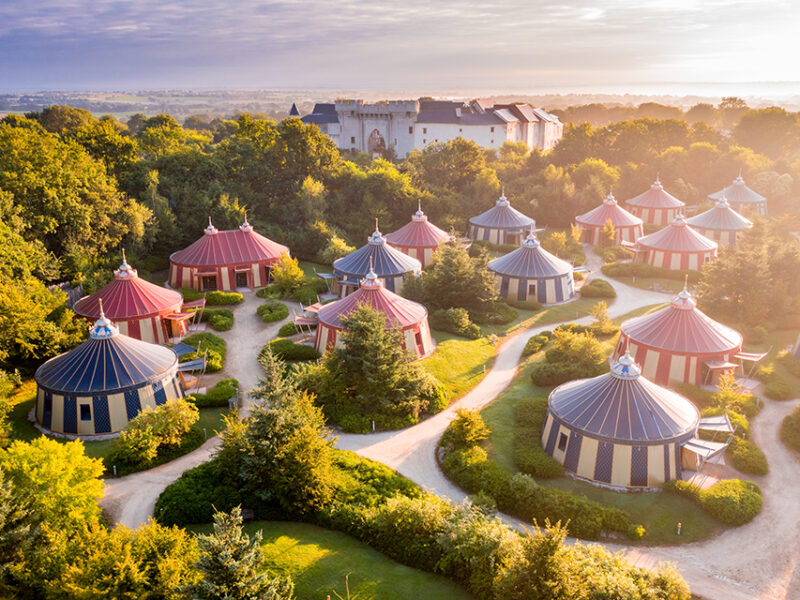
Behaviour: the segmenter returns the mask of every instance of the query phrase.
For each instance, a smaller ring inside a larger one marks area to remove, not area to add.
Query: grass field
[[[345,534],[302,523],[263,521],[246,525],[246,530],[252,537],[259,529],[263,533],[262,549],[267,568],[274,572],[291,576],[295,583],[295,597],[304,600],[323,600],[328,596],[333,599],[340,597],[347,599],[344,578],[349,577],[350,600],[404,600],[417,598],[428,600],[466,600],[472,597],[454,583],[444,578],[402,565]],[[192,531],[209,532],[211,526],[191,527]]]
[[[34,404],[36,396],[36,385],[34,379],[24,381],[11,398],[13,407],[10,417],[12,430],[11,439],[15,440],[30,441],[42,435],[28,420],[27,416]],[[208,436],[213,436],[215,431],[223,429],[222,415],[228,410],[224,408],[206,408],[200,410],[198,422],[193,427],[195,432],[191,443],[182,448],[179,453],[166,456],[152,464],[148,468],[164,463],[190,451],[201,445],[204,440],[203,433],[204,427]],[[105,461],[116,444],[116,439],[96,441],[84,441],[85,454],[93,458],[98,458]],[[58,441],[67,441],[62,438],[52,437]]]
[[[550,480],[540,478],[539,483],[583,495],[607,505],[623,509],[630,514],[634,522],[643,524],[648,532],[641,543],[648,544],[665,544],[686,543],[708,538],[722,530],[723,526],[688,499],[665,493],[620,493],[566,477]],[[517,403],[523,398],[539,396],[547,397],[552,389],[534,386],[530,379],[532,365],[544,359],[544,350],[526,359],[520,366],[519,373],[513,382],[495,401],[480,412],[491,431],[488,448],[490,457],[510,472],[517,470],[514,460],[514,444],[515,410]],[[629,318],[657,310],[662,304],[638,309],[615,320],[616,325]],[[616,341],[616,336],[604,342],[610,354]],[[682,533],[679,539],[676,534],[677,522],[682,522]]]

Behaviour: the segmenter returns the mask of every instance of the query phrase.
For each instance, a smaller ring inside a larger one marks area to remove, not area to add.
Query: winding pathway
[[[771,470],[768,476],[755,478],[765,491],[764,507],[760,515],[747,525],[729,530],[711,540],[674,547],[631,547],[605,543],[610,550],[624,552],[630,561],[639,566],[651,568],[662,562],[673,562],[699,598],[731,600],[800,600],[800,505],[795,484],[800,480],[800,462],[779,442],[778,431],[781,420],[797,402],[780,403],[768,402],[754,423],[752,435],[768,456]],[[480,409],[495,400],[514,379],[524,346],[528,339],[542,330],[556,326],[551,324],[526,330],[506,340],[498,350],[493,367],[475,388],[444,411],[412,427],[403,430],[364,435],[342,434],[337,438],[337,446],[388,465],[424,488],[454,502],[462,502],[468,495],[446,478],[437,465],[435,455],[438,440],[459,408]],[[109,481],[102,504],[115,522],[135,527],[145,522],[152,513],[158,495],[183,472],[209,459],[220,442],[215,436],[194,452],[152,470]],[[224,336],[228,342],[228,372],[240,381],[242,390],[249,390],[256,382],[260,368],[255,357],[266,339],[276,334],[279,323],[266,327],[254,313],[259,300],[251,293],[238,308],[234,328]],[[618,296],[608,311],[613,318],[639,308],[666,301],[670,297],[611,281]],[[587,254],[589,265],[597,268],[600,260],[596,255]]]

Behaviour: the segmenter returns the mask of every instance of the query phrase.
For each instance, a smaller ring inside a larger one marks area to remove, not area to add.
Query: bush
[[[183,287],[179,289],[179,291],[183,297],[184,302],[190,302],[204,298],[204,293],[189,287]]]
[[[232,329],[234,321],[232,315],[228,316],[219,314],[211,316],[208,321],[210,326],[215,330],[220,332],[225,331]]]
[[[297,344],[290,340],[283,338],[277,338],[268,344],[271,348],[273,353],[276,357],[286,361],[302,361],[315,360],[321,356],[313,346]]]
[[[487,310],[483,311],[470,311],[470,316],[474,322],[483,325],[503,325],[511,322],[518,317],[518,311],[503,301],[497,301],[492,303],[491,307]]]
[[[786,446],[800,453],[800,405],[798,405],[783,419],[780,430],[780,438]]]
[[[685,481],[673,480],[667,482],[664,487],[665,490],[685,496],[698,503],[703,509],[723,522],[732,525],[741,525],[750,521],[760,512],[763,503],[760,487],[753,482],[736,479],[731,480],[721,480],[709,488],[704,490],[695,485]]]
[[[199,358],[206,354],[207,362],[206,372],[211,373],[218,372],[222,370],[226,354],[226,343],[221,337],[209,332],[196,333],[184,338],[183,343],[196,348],[196,351],[180,357],[179,362],[185,362]]]
[[[235,481],[231,481],[230,474],[221,468],[222,464],[217,460],[213,460],[183,473],[178,480],[168,486],[157,499],[154,512],[156,520],[162,524],[182,526],[211,522],[215,511],[228,511],[234,507],[243,504],[242,496]]]
[[[289,313],[288,307],[284,303],[272,300],[265,303],[258,307],[257,312],[264,322],[274,322],[279,321],[288,317]]]
[[[272,267],[271,272],[271,276],[275,283],[285,296],[290,294],[302,285],[305,279],[305,274],[300,267],[296,258],[291,258],[287,253],[283,253]]]
[[[480,327],[471,322],[468,311],[462,308],[451,308],[444,310],[442,309],[434,311],[430,316],[429,321],[431,328],[441,331],[452,333],[470,339],[478,339],[481,335]]]
[[[631,257],[631,253],[622,246],[613,246],[602,249],[602,258],[604,263],[612,263],[622,259],[628,259]]]
[[[290,337],[299,333],[299,331],[293,322],[287,322],[281,326],[278,332],[278,337]]]
[[[489,430],[478,411],[473,410],[462,409],[457,410],[456,414],[457,416],[450,424],[443,435],[440,441],[440,445],[444,447],[450,446],[454,449],[464,449],[479,445],[483,441],[489,437]]]
[[[593,377],[604,373],[608,371],[608,365],[603,363],[593,366],[587,366],[566,362],[552,363],[542,362],[533,365],[531,372],[531,379],[534,385],[541,387],[547,387],[559,385],[563,383],[577,379]]]
[[[778,355],[776,360],[781,365],[792,375],[796,377],[800,377],[800,359],[783,349]]]
[[[239,384],[237,379],[231,378],[227,378],[221,380],[212,388],[204,394],[197,393],[187,396],[186,400],[194,404],[199,408],[214,407],[227,407],[229,399],[237,397]]]
[[[780,373],[776,371],[774,365],[772,364],[760,368],[757,374],[757,378],[764,383],[764,394],[768,397],[775,400],[788,400],[794,397],[794,391],[789,383]]]
[[[517,309],[522,310],[531,311],[535,312],[540,310],[544,307],[540,302],[534,301],[522,301],[509,299],[505,299],[505,302],[510,306]]]
[[[734,436],[726,452],[727,457],[729,458],[733,467],[739,471],[746,474],[761,475],[766,475],[769,469],[766,457],[762,450],[756,446],[753,442]]]
[[[601,279],[594,279],[580,287],[580,293],[582,297],[597,298],[616,298],[616,292],[608,281]]]
[[[315,304],[318,300],[318,292],[316,286],[312,285],[303,285],[292,291],[291,299],[305,305]]]
[[[547,398],[541,397],[521,399],[515,408],[516,424],[514,431],[514,461],[519,470],[535,477],[546,478],[554,478],[563,475],[563,466],[544,451],[541,445],[541,436],[547,412]]]
[[[527,341],[522,353],[522,357],[528,357],[538,352],[546,346],[550,339],[547,335],[539,334],[532,337]]]
[[[206,300],[207,305],[229,305],[238,304],[243,301],[243,294],[235,292],[212,291],[207,293]]]
[[[574,271],[573,274],[573,280],[577,282],[578,281],[584,281],[586,277],[585,276],[582,272],[578,271]]]
[[[282,291],[279,286],[275,284],[271,284],[256,291],[256,296],[260,298],[267,299],[277,299],[282,297]]]

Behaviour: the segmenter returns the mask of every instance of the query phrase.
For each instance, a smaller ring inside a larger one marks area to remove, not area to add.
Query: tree
[[[605,248],[610,247],[615,245],[616,241],[616,233],[615,228],[611,220],[609,218],[605,224],[602,231],[600,241],[600,246]]]
[[[36,523],[41,520],[30,507],[25,498],[11,482],[6,479],[0,468],[0,592],[9,584],[8,578],[10,567],[22,558],[34,542],[38,534]]]
[[[713,105],[706,103],[698,103],[690,108],[686,113],[685,117],[688,122],[692,124],[703,122],[713,126],[715,124],[717,117],[717,112]]]
[[[403,339],[399,329],[387,329],[385,316],[365,304],[343,319],[344,330],[341,334],[345,348],[334,350],[327,355],[319,393],[319,400],[328,416],[343,426],[352,429],[366,430],[371,420],[394,427],[403,424],[416,422],[422,413],[439,407],[442,395],[438,385],[432,377],[411,361],[411,354],[403,348]]]
[[[608,312],[607,302],[601,301],[594,305],[590,313],[596,320],[594,327],[598,332],[604,334],[613,332],[615,329]]]
[[[771,107],[763,109],[750,110],[742,115],[733,130],[733,137],[739,144],[775,159],[788,154],[794,154],[800,147],[800,119],[796,113],[791,113],[779,107]]]
[[[102,460],[90,458],[85,455],[82,442],[74,441],[63,443],[41,436],[30,442],[14,441],[5,452],[0,452],[0,467],[5,473],[6,478],[22,493],[26,494],[28,506],[40,516],[42,520],[55,528],[63,527],[69,529],[84,523],[96,521],[100,515],[98,500],[102,497],[104,484],[100,478],[104,471]]]
[[[200,555],[196,564],[202,576],[201,580],[187,589],[192,600],[291,600],[293,596],[293,582],[287,577],[271,577],[267,572],[260,572],[262,563],[261,548],[262,533],[258,531],[252,540],[243,530],[241,511],[239,507],[235,507],[230,514],[218,512],[214,515],[214,530],[212,534],[202,534],[197,537]]]
[[[69,106],[59,105],[53,105],[43,109],[39,114],[35,116],[45,129],[52,133],[60,134],[72,131],[97,122],[93,115],[88,111],[83,109]]]
[[[283,253],[272,268],[271,275],[276,284],[285,295],[289,295],[304,283],[305,277],[305,273],[299,266],[298,259],[289,257],[288,253]]]

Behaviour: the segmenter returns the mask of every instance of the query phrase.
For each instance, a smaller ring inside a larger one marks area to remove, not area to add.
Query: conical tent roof
[[[419,273],[422,267],[420,261],[405,254],[387,244],[385,239],[377,228],[376,223],[376,229],[368,239],[368,243],[346,256],[338,259],[333,264],[334,271],[361,278],[366,276],[373,268],[379,277],[394,276],[409,272]]]
[[[488,269],[499,274],[514,277],[533,279],[543,279],[561,276],[571,273],[573,269],[571,264],[555,256],[542,248],[534,232],[531,232],[519,248],[501,257],[491,260],[488,265]]]
[[[744,181],[740,173],[736,178],[731,185],[720,191],[711,194],[707,197],[714,200],[719,200],[725,197],[729,203],[737,205],[742,204],[758,204],[766,202],[766,198],[753,190],[746,186]]]
[[[250,263],[279,258],[284,253],[290,253],[288,248],[265,237],[255,232],[250,224],[246,220],[238,229],[221,231],[212,225],[209,218],[209,225],[205,230],[203,236],[185,249],[173,253],[170,257],[171,262],[182,265],[195,265],[200,266],[223,265]]]
[[[674,252],[694,252],[711,251],[718,247],[717,243],[699,233],[690,227],[682,215],[678,215],[670,225],[649,235],[643,237],[638,240],[639,245],[653,249]]]
[[[347,316],[362,305],[366,305],[383,314],[386,318],[386,326],[404,328],[418,323],[426,319],[428,314],[425,307],[385,289],[374,271],[370,271],[361,283],[360,289],[342,299],[326,305],[321,308],[318,313],[319,323],[340,329],[344,328],[342,318]]]
[[[511,229],[515,228],[526,229],[535,224],[534,220],[513,208],[503,193],[497,201],[495,206],[477,216],[470,218],[469,222],[474,225],[486,228],[501,229]]]
[[[656,180],[647,191],[625,202],[629,205],[644,208],[658,208],[663,209],[685,207],[685,203],[665,191],[659,179]]]
[[[116,320],[145,317],[179,310],[183,301],[182,295],[177,291],[166,289],[139,278],[136,270],[127,263],[123,253],[123,262],[119,269],[114,272],[114,280],[96,292],[80,299],[74,306],[73,311],[80,316],[97,320],[103,310],[108,318]]]
[[[698,228],[722,231],[741,231],[752,227],[752,222],[732,209],[724,195],[712,208],[686,220],[691,225]]]
[[[90,338],[72,350],[48,360],[36,370],[35,379],[40,387],[54,392],[83,395],[115,393],[162,380],[168,372],[176,366],[178,359],[173,350],[122,335],[116,327],[102,314],[90,332]]]
[[[624,322],[621,327],[622,334],[634,342],[652,348],[669,351],[680,354],[721,354],[740,349],[742,344],[742,336],[736,331],[712,319],[699,310],[688,291],[684,289],[673,301],[670,305],[653,313],[633,318]]]
[[[388,243],[396,246],[407,247],[436,247],[441,243],[450,239],[450,235],[441,229],[429,222],[427,217],[420,208],[412,217],[412,221],[394,232],[388,234],[384,237]]]
[[[619,206],[613,194],[609,194],[604,200],[601,205],[582,215],[576,217],[576,222],[582,225],[586,225],[596,227],[603,227],[610,220],[614,227],[630,227],[643,224],[642,219],[636,216]]]
[[[554,417],[570,427],[602,440],[627,443],[667,441],[691,436],[695,432],[699,419],[699,412],[692,403],[683,397],[644,378],[630,355],[626,354],[612,367],[611,372],[594,378],[578,380],[561,385],[552,392],[549,399],[549,410]]]

